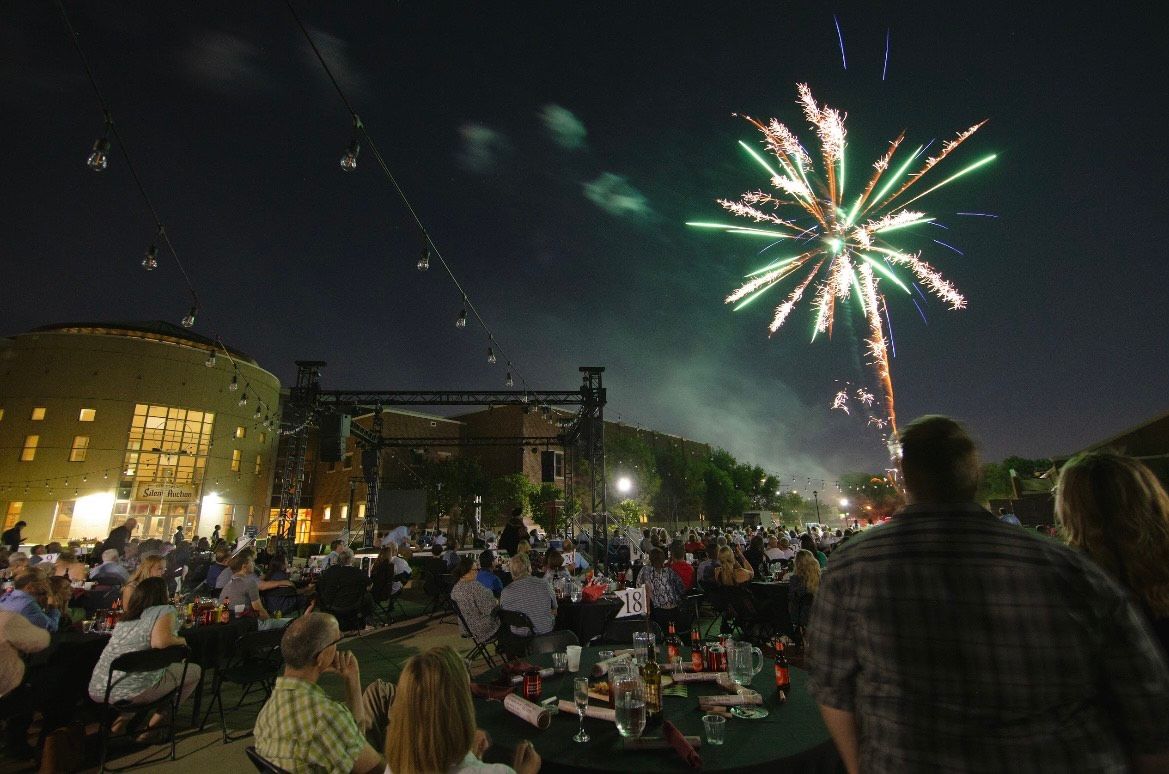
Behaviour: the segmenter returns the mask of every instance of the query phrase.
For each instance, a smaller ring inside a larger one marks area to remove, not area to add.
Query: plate
[[[766,707],[752,706],[735,706],[730,708],[730,714],[743,719],[760,719],[765,718],[769,715],[769,711]]]

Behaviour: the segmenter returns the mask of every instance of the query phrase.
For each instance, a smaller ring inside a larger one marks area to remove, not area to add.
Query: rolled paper
[[[592,672],[593,676],[598,677],[606,675],[611,664],[616,661],[633,654],[632,649],[616,650],[613,657],[598,662],[593,665]]]
[[[702,769],[702,758],[694,749],[697,745],[691,742],[689,737],[683,736],[673,723],[667,720],[663,722],[663,738],[675,751],[683,761],[693,769]]]
[[[615,723],[615,710],[604,707],[590,705],[585,708],[585,715],[588,717]],[[566,700],[559,700],[558,707],[561,712],[574,714],[578,713],[577,705],[574,702]]]
[[[551,722],[551,713],[546,709],[541,707],[514,693],[510,693],[503,700],[504,707],[510,712],[540,729],[547,729]]]
[[[671,675],[676,683],[705,682],[716,682],[720,676],[725,675],[725,673],[711,672],[682,672]]]
[[[720,688],[730,692],[739,692],[739,687],[728,673],[723,672],[721,673],[717,673],[715,682],[717,683]]]
[[[753,691],[745,691],[741,694],[727,695],[703,696],[699,698],[699,706],[703,708],[720,706],[725,707],[748,705],[760,705],[764,702],[760,693]]]
[[[546,678],[555,674],[554,668],[545,668],[539,670],[540,678]],[[516,675],[511,678],[511,684],[518,684],[522,682],[525,676],[521,675]]]

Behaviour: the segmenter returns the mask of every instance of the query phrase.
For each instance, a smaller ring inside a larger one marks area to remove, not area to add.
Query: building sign
[[[174,502],[188,502],[197,500],[197,487],[192,484],[180,484],[169,482],[139,482],[136,487],[134,499],[139,501]]]

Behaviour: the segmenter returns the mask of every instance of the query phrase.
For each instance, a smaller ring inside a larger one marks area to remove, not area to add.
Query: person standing
[[[14,526],[4,532],[0,537],[0,541],[10,552],[15,553],[20,550],[20,546],[23,540],[22,529],[28,524],[22,520],[17,522]]]
[[[176,547],[180,545],[183,541],[184,537],[184,533],[183,529],[181,525],[176,527],[176,530],[172,538],[172,542]]]
[[[220,539],[220,525],[216,525],[210,537],[210,544],[213,548],[217,544]]]
[[[137,522],[135,518],[131,517],[122,524],[111,531],[105,541],[101,544],[103,552],[112,549],[116,550],[120,556],[126,555],[126,546],[130,539],[133,532],[137,526]]]
[[[503,530],[498,542],[499,549],[511,556],[516,554],[519,541],[527,538],[522,519],[522,508],[516,507],[512,512],[511,519]]]
[[[900,431],[900,464],[908,502],[888,523],[871,528],[840,547],[823,577],[811,611],[807,635],[809,686],[848,771],[885,772],[958,771],[1066,772],[1071,771],[1167,771],[1169,763],[1169,668],[1141,615],[1124,589],[1087,558],[1056,542],[1003,522],[974,502],[981,470],[975,444],[960,424],[946,417],[926,416]]]

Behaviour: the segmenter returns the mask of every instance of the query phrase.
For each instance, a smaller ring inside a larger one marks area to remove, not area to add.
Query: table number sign
[[[637,586],[615,592],[616,596],[621,600],[622,605],[616,617],[619,618],[637,615],[644,616],[648,613],[648,603],[644,586]]]

